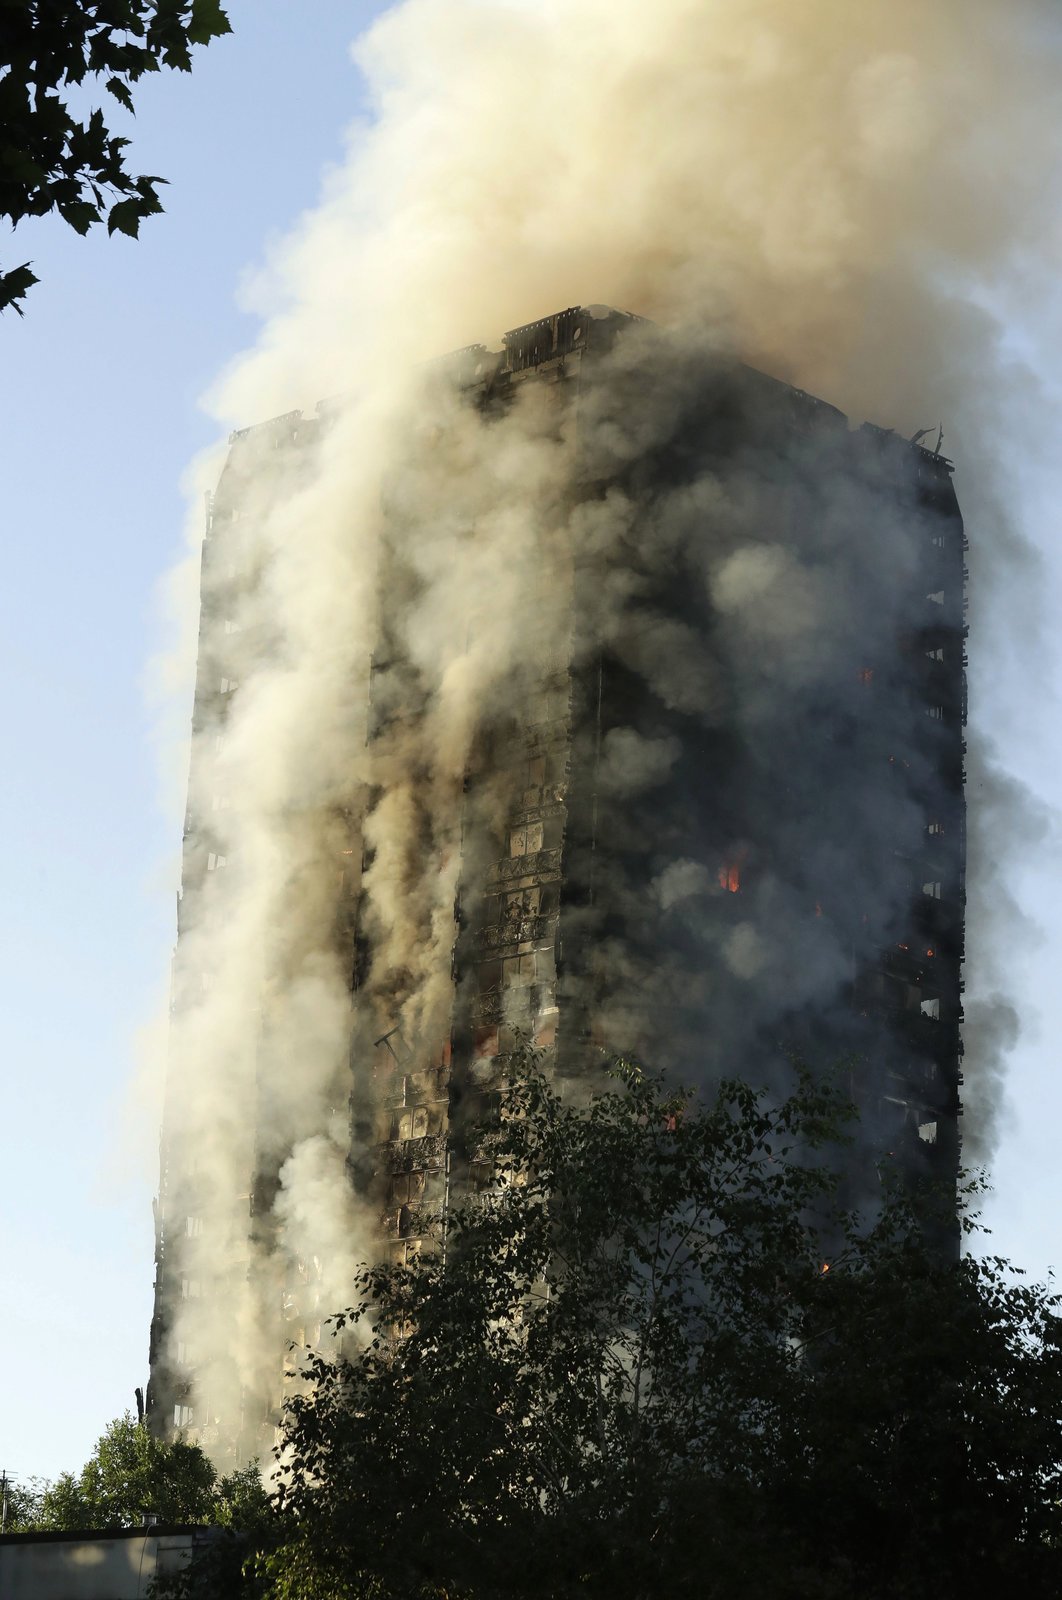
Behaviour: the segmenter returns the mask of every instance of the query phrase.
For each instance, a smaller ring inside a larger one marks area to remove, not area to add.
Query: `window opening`
[[[739,893],[741,888],[741,873],[740,864],[737,860],[723,861],[718,871],[718,880],[720,888],[729,893]]]
[[[544,827],[542,822],[519,824],[510,831],[509,842],[509,854],[513,858],[536,853],[543,848]]]

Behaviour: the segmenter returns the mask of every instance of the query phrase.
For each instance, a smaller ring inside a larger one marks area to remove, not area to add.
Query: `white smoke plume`
[[[1031,559],[1004,513],[1009,485],[994,465],[1028,420],[1032,382],[1004,353],[996,307],[1043,293],[1061,166],[1049,115],[1062,45],[1051,7],[1040,0],[869,0],[859,7],[823,0],[403,0],[355,48],[375,106],[372,127],[354,129],[347,160],[255,286],[262,337],[219,382],[211,405],[233,427],[342,395],[330,427],[292,462],[267,429],[244,443],[214,511],[238,506],[241,519],[207,549],[190,814],[202,844],[202,886],[186,909],[178,967],[166,1150],[174,1173],[195,1166],[198,1198],[165,1222],[171,1263],[182,1229],[196,1245],[167,1338],[169,1359],[195,1373],[196,1423],[234,1415],[243,1392],[274,1393],[285,1331],[268,1308],[291,1279],[316,1273],[338,1305],[352,1261],[373,1249],[375,1218],[355,1211],[341,1162],[351,1044],[370,1073],[372,1032],[395,1025],[424,1052],[445,1033],[467,768],[478,734],[517,709],[544,663],[562,656],[574,449],[547,393],[528,394],[504,427],[489,432],[445,393],[426,398],[422,362],[568,305],[607,302],[649,318],[698,346],[722,348],[849,411],[908,431],[943,417],[976,559],[974,623],[986,651],[1003,623],[998,598]],[[832,602],[828,568],[801,561],[765,534],[721,551],[709,578],[720,616],[753,656],[783,655],[794,682],[816,676],[815,644]],[[706,712],[724,695],[715,661],[662,622],[627,642],[667,705]],[[619,553],[636,510],[618,495],[583,513],[578,537],[601,557],[601,617],[629,618],[639,602]],[[647,394],[642,419],[597,417],[589,446],[615,467],[666,436],[682,403],[679,383]],[[389,631],[419,707],[414,729],[397,717],[366,750],[370,657],[378,655],[374,696],[388,696],[379,607],[385,574]],[[364,856],[364,915],[375,958],[356,1018],[333,927]],[[603,759],[633,791],[663,781],[675,751],[632,730],[614,730]],[[738,925],[719,956],[741,978],[762,974],[772,957],[753,925]],[[682,912],[714,887],[681,859],[656,881],[659,903]],[[477,800],[485,828],[500,826],[507,798],[486,788]],[[256,1165],[268,1157],[279,1172],[274,1193],[252,1196]],[[741,523],[740,509],[702,499],[699,512]],[[772,689],[748,680],[749,706]]]

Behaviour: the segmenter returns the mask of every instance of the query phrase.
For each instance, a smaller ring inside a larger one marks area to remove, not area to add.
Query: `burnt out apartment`
[[[946,458],[739,364],[702,340],[665,333],[622,312],[573,307],[423,369],[416,413],[385,461],[358,641],[345,668],[293,652],[276,563],[291,552],[269,517],[279,499],[317,516],[335,414],[290,415],[234,436],[204,540],[202,626],[159,1206],[150,1413],[158,1430],[184,1429],[226,1463],[267,1449],[294,1365],[288,1345],[314,1344],[355,1259],[423,1249],[425,1220],[477,1166],[476,1120],[503,1089],[511,1056],[530,1040],[560,1077],[577,1082],[610,1052],[624,1052],[706,1086],[726,1075],[783,1085],[794,1055],[845,1073],[862,1116],[845,1177],[854,1201],[873,1203],[882,1160],[947,1192],[959,1169],[964,886],[965,538]],[[306,669],[341,761],[314,780],[321,740],[307,740],[302,787],[280,775],[263,704],[287,705]],[[229,793],[211,773],[232,746]]]

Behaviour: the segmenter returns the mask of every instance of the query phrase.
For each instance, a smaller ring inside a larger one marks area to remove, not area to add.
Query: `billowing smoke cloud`
[[[996,600],[1030,560],[1004,513],[1009,485],[989,467],[1028,419],[1029,382],[1004,354],[993,305],[1042,290],[1045,236],[1058,201],[1058,151],[1043,111],[1057,79],[1060,38],[1048,5],[1037,0],[873,0],[856,8],[824,0],[404,0],[377,23],[355,51],[374,98],[374,121],[254,289],[265,331],[218,385],[213,406],[231,426],[311,407],[295,452],[290,421],[242,440],[215,503],[215,534],[205,549],[188,864],[171,1054],[167,1271],[180,1273],[167,1359],[195,1374],[196,1423],[235,1415],[243,1393],[277,1396],[278,1349],[307,1319],[282,1327],[270,1307],[301,1281],[338,1300],[351,1260],[373,1248],[376,1217],[355,1207],[343,1170],[351,1070],[372,1075],[373,1040],[392,1027],[423,1058],[447,1033],[455,901],[469,829],[496,836],[512,797],[501,780],[464,791],[484,735],[501,739],[551,665],[567,661],[573,539],[598,578],[596,626],[675,714],[722,718],[735,693],[695,628],[649,612],[633,559],[645,502],[618,492],[579,506],[574,487],[595,469],[611,477],[676,433],[688,394],[682,381],[645,381],[640,408],[584,415],[578,447],[549,390],[532,391],[495,427],[425,380],[424,361],[566,305],[607,302],[651,318],[693,350],[726,350],[862,416],[907,430],[943,417],[974,548],[975,624],[985,651],[1001,624]],[[794,548],[769,527],[754,529],[738,486],[706,478],[660,508],[653,535],[691,561],[693,525],[725,531],[700,566],[731,658],[749,664],[739,693],[753,723],[776,698],[777,673],[752,664],[784,660],[788,684],[810,691],[824,672],[820,641],[837,604],[829,544],[846,522],[839,511],[816,550]],[[732,925],[718,949],[728,973],[805,1000],[837,983],[833,955],[812,943],[787,955],[762,932],[785,917],[790,884],[774,881],[755,921]],[[653,793],[678,759],[672,736],[619,726],[602,746],[603,780],[621,799]],[[653,876],[654,903],[693,928],[720,885],[681,853]],[[372,959],[352,1012],[349,939],[336,936],[356,885]],[[988,1083],[1000,1042],[998,1026],[972,1036],[967,1077]],[[632,952],[604,947],[618,979],[642,976]],[[312,406],[342,395],[326,428],[315,425]],[[617,1029],[625,1022],[621,981],[613,990]]]
[[[1057,844],[1050,818],[1043,805],[997,765],[985,741],[977,740],[967,764],[968,819],[967,915],[974,981],[966,997],[964,1039],[969,1066],[964,1091],[964,1158],[970,1166],[990,1160],[1004,1097],[1003,1077],[1007,1058],[1021,1033],[1021,1021],[1009,987],[1014,959],[1041,937],[1041,930],[1020,904],[1009,879],[1022,859],[1017,840],[1031,853]]]

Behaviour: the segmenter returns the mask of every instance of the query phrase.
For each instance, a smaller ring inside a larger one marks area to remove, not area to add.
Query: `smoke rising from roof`
[[[1008,293],[1036,293],[1060,166],[1041,112],[1059,64],[1039,33],[1043,4],[945,3],[752,0],[406,0],[386,13],[355,49],[373,98],[373,125],[353,129],[348,158],[251,290],[265,323],[258,343],[221,378],[211,403],[234,426],[342,394],[331,427],[293,464],[266,429],[245,441],[217,507],[239,508],[220,570],[206,562],[190,816],[202,841],[202,886],[182,928],[171,1070],[183,1084],[167,1129],[175,1172],[196,1152],[198,1197],[187,1205],[202,1271],[190,1269],[169,1339],[196,1351],[199,1417],[231,1413],[241,1388],[271,1394],[282,1337],[269,1298],[291,1274],[335,1273],[339,1238],[355,1256],[371,1249],[373,1218],[356,1216],[339,1161],[352,1028],[364,1071],[374,1031],[398,1018],[407,1037],[428,1046],[445,1032],[455,892],[468,803],[496,831],[508,797],[500,790],[463,798],[463,779],[477,735],[518,708],[544,662],[565,655],[563,606],[528,603],[570,583],[571,539],[600,571],[599,620],[666,706],[711,721],[733,704],[734,687],[693,629],[650,612],[630,553],[645,506],[616,493],[572,513],[571,485],[599,459],[613,473],[676,433],[688,391],[673,372],[658,379],[632,340],[627,375],[639,385],[639,406],[585,417],[579,461],[548,397],[529,390],[504,426],[488,431],[442,387],[427,404],[421,362],[563,305],[606,301],[653,319],[694,350],[732,353],[860,415],[910,431],[939,415],[962,471],[963,506],[980,564],[979,649],[991,648],[1027,552],[1004,514],[1008,486],[992,466],[1025,413],[1030,381],[1005,355],[990,306]],[[739,486],[706,477],[656,512],[652,562],[692,549],[697,527],[724,530],[702,565],[749,721],[765,717],[778,677],[755,663],[783,660],[794,692],[828,671],[821,640],[837,619],[836,547],[796,550],[753,523]],[[788,955],[744,922],[719,944],[719,957],[738,978],[776,981],[780,999],[828,992],[837,972],[822,939]],[[365,906],[375,956],[358,1020],[331,933],[343,898],[337,863],[366,853]],[[671,770],[673,745],[633,729],[613,732],[604,759],[618,786],[647,790]],[[694,920],[711,890],[698,864],[679,857],[654,880],[662,909]],[[365,752],[369,660],[377,652],[373,701],[416,704],[416,730],[396,717]],[[1001,1030],[984,1026],[971,1039],[967,1078],[993,1079]],[[279,1168],[275,1192],[257,1196],[251,1236],[240,1219],[265,1154]],[[388,571],[387,624],[402,675],[380,653],[379,574]],[[983,853],[976,905],[992,905],[990,852]],[[971,997],[991,923],[972,938]],[[638,961],[616,949],[616,975],[639,979]],[[782,921],[790,885],[764,887]],[[636,1025],[616,984],[617,1027]],[[987,1017],[1003,1016],[990,980]],[[332,1277],[318,1295],[343,1298]]]

